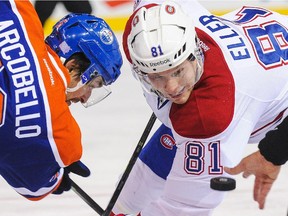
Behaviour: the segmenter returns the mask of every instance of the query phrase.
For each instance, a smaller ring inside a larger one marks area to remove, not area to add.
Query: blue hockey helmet
[[[81,75],[81,79],[82,83],[86,83],[98,75],[102,76],[105,85],[109,85],[115,81],[120,74],[120,69],[123,63],[123,62],[117,39],[108,24],[102,19],[89,14],[72,13],[59,20],[53,27],[53,31],[45,40],[48,45],[61,57],[67,60],[75,53],[83,53],[90,62],[90,66]]]

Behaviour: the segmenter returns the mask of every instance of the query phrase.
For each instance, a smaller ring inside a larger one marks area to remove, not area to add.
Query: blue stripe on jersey
[[[176,146],[171,144],[171,148],[167,148],[167,146],[163,141],[163,137],[167,136],[173,138],[172,133],[170,129],[164,125],[162,124],[153,135],[146,145],[144,147],[139,156],[140,159],[156,174],[160,177],[164,179],[166,179],[171,169],[171,168],[176,151]]]

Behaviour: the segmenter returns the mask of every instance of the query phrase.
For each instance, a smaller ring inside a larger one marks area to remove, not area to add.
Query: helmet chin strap
[[[203,73],[203,63],[201,64],[197,59],[196,62],[197,60],[196,65],[196,75],[195,84],[199,81]]]
[[[81,87],[85,85],[81,82],[83,81],[79,81],[75,87],[67,87],[66,91],[69,92],[74,92],[81,88]]]
[[[203,66],[204,68],[204,55],[201,48],[200,49],[198,37],[196,37],[196,41],[197,47],[195,50],[195,55],[196,55],[195,57],[197,62],[196,63],[196,77],[195,84],[199,81],[203,73],[204,69]]]

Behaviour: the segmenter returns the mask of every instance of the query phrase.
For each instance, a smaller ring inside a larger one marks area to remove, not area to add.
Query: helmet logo
[[[165,10],[168,14],[173,15],[175,12],[175,7],[170,5],[166,5]]]
[[[133,26],[135,27],[139,21],[139,16],[138,15],[134,17],[133,22]]]
[[[62,52],[64,55],[68,53],[68,52],[72,50],[70,46],[65,42],[67,41],[63,41],[60,45],[59,43],[59,47]]]
[[[112,31],[106,28],[105,28],[101,30],[100,33],[100,39],[103,43],[107,45],[112,44],[114,39],[113,34],[114,33],[110,32]]]

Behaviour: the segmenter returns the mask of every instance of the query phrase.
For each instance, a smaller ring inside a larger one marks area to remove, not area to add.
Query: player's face
[[[79,73],[76,69],[75,61],[73,60],[67,62],[65,66],[69,71],[71,77],[71,81],[68,85],[66,97],[66,102],[69,106],[72,103],[78,103],[76,102],[86,103],[90,97],[92,93],[92,90],[96,88],[101,88],[103,85],[103,80],[101,76],[99,76],[88,82],[84,84],[82,84]]]
[[[186,103],[192,91],[196,81],[196,61],[192,62],[186,59],[183,63],[176,67],[163,72],[157,73],[151,73],[147,74],[148,77],[153,88],[158,91],[166,98],[174,103],[178,104],[182,104]]]

